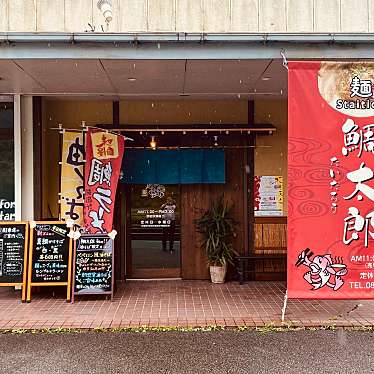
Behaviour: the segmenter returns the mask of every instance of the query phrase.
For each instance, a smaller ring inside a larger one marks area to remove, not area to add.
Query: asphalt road
[[[69,373],[105,374],[110,373],[205,373],[213,374],[226,373],[299,373],[351,373],[374,373],[374,334],[369,332],[323,331],[273,332],[269,333],[225,331],[223,332],[181,332],[143,333],[92,333],[48,334],[0,335],[0,374],[25,373],[29,374],[44,373],[52,374]]]

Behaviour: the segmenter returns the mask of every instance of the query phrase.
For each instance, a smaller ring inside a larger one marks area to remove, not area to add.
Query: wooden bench
[[[284,279],[286,274],[285,263],[287,248],[287,217],[256,217],[254,227],[254,240],[252,249],[250,245],[250,252],[246,254],[240,254],[237,258],[237,262],[236,266],[239,280],[241,284],[245,281],[259,279],[267,280]]]
[[[257,261],[272,260],[282,260],[282,261],[286,260],[286,253],[281,254],[252,254],[236,256],[236,268],[238,276],[239,283],[242,285],[245,281],[255,280],[256,266]]]

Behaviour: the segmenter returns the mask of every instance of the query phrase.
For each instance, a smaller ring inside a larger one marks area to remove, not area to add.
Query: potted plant
[[[208,210],[198,219],[195,222],[197,230],[202,236],[202,240],[201,247],[204,251],[207,257],[211,280],[214,283],[223,283],[225,279],[228,263],[233,263],[234,256],[236,253],[233,248],[232,241],[236,234],[234,230],[235,221],[230,216],[230,212],[233,206],[229,206],[222,195],[218,199],[213,202],[209,210]]]

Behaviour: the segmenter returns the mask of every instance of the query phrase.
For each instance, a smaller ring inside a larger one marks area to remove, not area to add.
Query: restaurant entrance
[[[128,249],[129,253],[128,257],[130,266],[129,273],[129,278],[179,278],[181,274],[180,264],[181,260],[180,229],[180,185],[147,184],[145,185],[130,185],[128,189],[130,196],[130,212],[128,225],[129,229]]]
[[[215,100],[131,101],[123,100],[119,102],[43,99],[45,124],[42,153],[49,156],[43,158],[43,219],[54,219],[59,216],[58,194],[59,188],[58,153],[54,151],[58,146],[61,135],[55,129],[56,123],[62,123],[64,127],[81,129],[80,119],[87,119],[86,124],[120,133],[133,140],[127,140],[124,154],[113,219],[114,227],[118,234],[115,240],[115,280],[154,278],[181,278],[185,280],[209,279],[207,260],[201,246],[201,235],[197,232],[195,222],[222,196],[232,208],[232,218],[237,222],[233,246],[238,254],[252,253],[262,255],[284,253],[286,249],[286,210],[282,210],[283,216],[270,217],[254,215],[254,188],[256,176],[265,176],[264,180],[272,180],[281,176],[286,186],[287,100],[259,100],[255,101],[231,100]],[[153,227],[165,219],[165,212],[157,213],[170,194],[176,203],[173,252],[170,253],[170,233],[166,233],[166,252],[163,251],[164,227]],[[268,280],[285,271],[284,263],[266,260],[256,263],[256,279]],[[230,265],[227,279],[235,279],[236,274],[234,267]],[[157,195],[165,187],[164,197],[152,197],[150,193]],[[287,195],[282,206],[286,207]],[[149,217],[149,215],[161,215],[161,217]]]
[[[122,210],[126,212],[125,227],[126,279],[157,279],[164,278],[205,279],[207,275],[206,259],[201,248],[200,238],[196,231],[195,222],[209,207],[214,199],[226,192],[227,198],[231,197],[231,173],[226,172],[226,162],[231,167],[231,160],[226,157],[229,152],[221,147],[189,144],[177,148],[173,144],[179,130],[173,129],[172,134],[150,135],[149,138],[164,144],[155,149],[146,149],[136,134],[131,134],[133,141],[127,148],[124,154],[120,180],[126,203]],[[186,134],[183,141],[193,143],[192,136]],[[237,172],[244,173],[240,164],[240,169],[234,173],[237,179]],[[240,160],[234,160],[238,165]]]

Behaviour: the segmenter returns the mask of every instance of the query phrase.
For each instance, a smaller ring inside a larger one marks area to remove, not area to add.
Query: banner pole
[[[85,181],[85,175],[86,165],[83,165],[82,171],[83,181],[83,222],[82,227],[78,228],[79,233],[80,232],[84,232],[86,227],[85,216],[86,205],[86,201],[85,194],[86,194],[85,189],[86,188]],[[87,154],[86,145],[87,141],[86,137],[88,136],[87,134],[87,130],[86,121],[82,121],[81,123],[82,131],[84,154],[85,163],[87,159]],[[75,245],[75,253],[77,247]]]
[[[288,298],[288,290],[286,289],[282,311],[281,318],[282,325],[284,323],[286,310],[287,306]],[[285,50],[281,48],[280,53],[280,54],[282,58],[282,64],[284,68],[288,71],[289,69],[288,65],[288,61],[285,54]]]
[[[286,290],[282,311],[281,322],[284,323],[285,315],[287,306],[288,296],[288,290]]]
[[[283,60],[282,63],[283,67],[287,69],[287,71],[289,70],[288,65],[288,61],[285,54],[285,50],[283,49],[281,49],[280,54]]]
[[[117,132],[112,131],[109,129],[103,129],[99,127],[95,126],[86,126],[87,128],[91,128],[97,130],[103,131],[104,132],[109,133],[114,135],[123,137],[124,139],[130,141],[134,141],[134,139],[122,135],[117,133]]]
[[[59,131],[59,163],[58,161],[59,169],[59,184],[58,203],[59,209],[58,216],[58,220],[61,220],[62,214],[62,194],[61,196],[62,188],[62,184],[61,180],[62,176],[62,169],[63,155],[64,133],[63,126],[60,122],[58,125]]]

